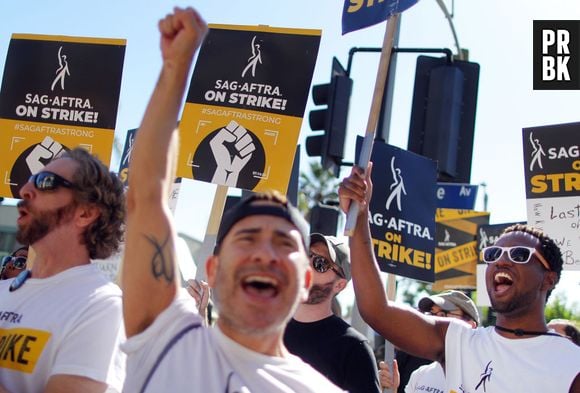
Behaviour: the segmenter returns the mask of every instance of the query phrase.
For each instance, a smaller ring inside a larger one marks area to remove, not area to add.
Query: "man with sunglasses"
[[[173,179],[172,166],[177,149],[175,125],[193,57],[208,29],[200,15],[191,8],[183,9],[177,8],[159,22],[163,63],[159,79],[136,137],[130,168],[127,233],[122,275],[124,316],[128,339],[123,348],[127,354],[127,377],[124,388],[125,392],[339,392],[338,388],[299,358],[290,354],[283,344],[283,329],[300,302],[306,298],[311,279],[307,253],[308,245],[307,224],[298,211],[282,196],[274,192],[255,194],[227,211],[218,230],[214,252],[206,261],[207,281],[211,288],[219,315],[216,327],[204,327],[193,299],[185,290],[179,292],[175,243],[176,233],[168,207],[169,188]]]
[[[16,277],[19,274],[26,268],[27,259],[28,255],[28,246],[24,246],[17,249],[10,255],[3,257],[0,266],[0,280],[4,280]]]
[[[310,262],[313,269],[312,286],[307,300],[300,304],[296,312],[286,328],[284,342],[290,352],[300,357],[340,387],[352,393],[361,392],[380,392],[375,355],[366,338],[341,318],[332,312],[332,303],[335,298],[346,286],[351,277],[350,272],[349,250],[346,241],[333,236],[327,236],[314,232],[310,237]]]
[[[484,259],[488,264],[486,275],[487,290],[493,307],[497,314],[497,326],[473,329],[459,321],[422,314],[410,308],[398,305],[386,298],[375,257],[368,219],[372,185],[370,175],[372,163],[364,171],[357,167],[340,183],[339,194],[342,210],[347,211],[353,201],[358,203],[359,209],[355,228],[350,240],[353,280],[356,297],[362,316],[370,326],[396,346],[415,355],[438,361],[445,367],[447,391],[480,393],[485,392],[580,392],[580,350],[568,340],[548,330],[544,316],[545,305],[549,294],[558,282],[562,268],[563,260],[557,244],[541,231],[525,225],[516,225],[507,229],[494,244],[500,248],[484,253]]]
[[[119,248],[123,231],[125,202],[123,184],[106,166],[84,149],[77,148],[66,152],[50,162],[39,172],[34,174],[20,189],[16,237],[19,243],[29,245],[35,252],[34,265],[12,279],[0,281],[0,309],[3,313],[0,322],[0,360],[0,391],[17,392],[52,392],[73,391],[92,392],[121,391],[124,377],[124,355],[118,348],[123,337],[121,291],[90,260],[108,257]]]

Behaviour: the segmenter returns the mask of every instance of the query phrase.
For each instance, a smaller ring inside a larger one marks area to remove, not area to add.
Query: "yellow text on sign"
[[[375,249],[375,253],[377,257],[406,264],[412,266],[428,270],[431,269],[432,254],[428,253],[424,251],[411,248],[403,245],[375,239],[372,239],[373,244]]]
[[[379,4],[383,2],[384,0],[372,0],[350,0],[350,2],[349,6],[347,10],[348,13],[353,13],[359,11],[365,4],[366,2],[366,7],[371,7],[375,5],[375,4]]]
[[[580,191],[580,173],[564,173],[540,174],[533,176],[530,180],[532,187],[531,192],[538,194],[544,193],[548,191],[557,192],[566,191],[564,192]]]
[[[16,328],[14,329],[0,329],[0,367],[7,368],[27,373],[32,373],[38,361],[47,342],[51,336],[50,332],[32,329]]]
[[[436,252],[435,257],[435,273],[437,273],[445,271],[466,263],[476,261],[478,256],[476,249],[476,241],[472,241],[456,247],[440,252]]]

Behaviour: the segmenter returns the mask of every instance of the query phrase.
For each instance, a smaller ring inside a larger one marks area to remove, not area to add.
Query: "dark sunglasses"
[[[468,321],[468,320],[472,319],[466,315],[455,312],[448,311],[442,310],[440,310],[436,312],[430,311],[424,313],[427,315],[429,315],[443,317],[454,318]]]
[[[549,264],[540,252],[539,252],[534,247],[516,246],[507,247],[493,246],[482,248],[482,257],[483,261],[489,264],[497,262],[500,259],[504,252],[506,252],[509,260],[514,263],[525,264],[529,262],[534,253],[538,259],[547,270],[551,271]]]
[[[2,268],[6,267],[8,263],[12,262],[12,266],[17,269],[21,270],[25,268],[26,266],[27,259],[26,257],[18,256],[12,256],[8,255],[3,257],[2,260],[1,264]]]
[[[46,171],[42,171],[32,175],[29,179],[29,181],[32,182],[36,189],[40,191],[51,191],[56,189],[59,187],[71,188],[75,188],[74,184],[67,180],[61,176],[52,172]]]
[[[309,257],[312,263],[314,270],[320,273],[324,273],[328,271],[328,270],[332,270],[338,275],[342,278],[345,278],[344,274],[338,266],[321,255],[310,252]]]

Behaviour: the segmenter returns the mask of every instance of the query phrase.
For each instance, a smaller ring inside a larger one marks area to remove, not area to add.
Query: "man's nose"
[[[22,199],[29,199],[33,196],[35,191],[33,185],[31,181],[27,181],[27,182],[23,184],[19,191],[19,194]]]

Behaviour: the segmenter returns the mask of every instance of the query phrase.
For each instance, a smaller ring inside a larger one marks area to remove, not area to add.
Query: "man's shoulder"
[[[120,298],[122,294],[120,287],[109,279],[98,267],[91,264],[83,267],[66,278],[67,284],[73,286],[80,292],[87,292],[98,298],[104,298],[109,297]]]
[[[433,371],[439,370],[443,371],[442,367],[440,363],[436,361],[434,361],[434,362],[420,366],[412,373],[415,374],[421,374],[435,372]]]
[[[354,341],[359,342],[368,342],[368,338],[360,332],[345,321],[341,320],[345,326],[345,330],[343,335],[345,339]]]
[[[309,322],[302,322],[291,319],[287,325],[286,334],[316,334],[316,332],[320,332],[322,337],[327,337],[343,338],[349,340],[364,341],[368,341],[366,337],[359,332],[343,319],[334,315],[330,316],[317,321]]]

